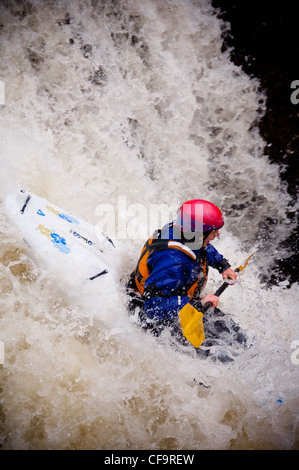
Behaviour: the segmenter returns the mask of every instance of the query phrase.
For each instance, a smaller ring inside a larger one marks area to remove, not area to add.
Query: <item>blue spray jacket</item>
[[[217,269],[220,273],[229,268],[230,264],[210,243],[206,248],[202,248],[197,250],[193,250],[196,259],[190,257],[180,250],[167,248],[163,250],[155,251],[148,257],[147,263],[149,274],[144,285],[144,311],[148,318],[161,321],[166,320],[170,320],[177,317],[180,309],[190,301],[190,288],[196,285],[196,293],[194,294],[198,296],[205,283],[207,276],[208,266]],[[167,225],[166,237],[171,240],[176,240],[172,230]],[[161,232],[161,238],[163,238],[164,227]]]

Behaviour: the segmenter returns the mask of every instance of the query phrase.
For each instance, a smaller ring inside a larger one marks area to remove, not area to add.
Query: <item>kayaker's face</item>
[[[205,240],[203,244],[203,247],[206,247],[210,241],[214,240],[217,236],[219,239],[220,233],[219,235],[219,230],[212,230],[211,232]]]

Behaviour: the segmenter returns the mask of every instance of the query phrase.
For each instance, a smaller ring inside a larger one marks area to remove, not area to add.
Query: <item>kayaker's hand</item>
[[[212,294],[207,294],[206,296],[201,299],[201,301],[202,305],[203,305],[208,302],[211,302],[213,307],[217,307],[218,303],[219,297],[216,296]]]
[[[229,279],[227,280],[237,281],[237,273],[231,268],[227,268],[222,274],[222,276],[223,280]]]

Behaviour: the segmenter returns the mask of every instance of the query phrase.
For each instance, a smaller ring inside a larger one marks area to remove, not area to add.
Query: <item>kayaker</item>
[[[200,294],[207,281],[209,267],[215,268],[222,274],[222,278],[236,281],[237,275],[229,263],[210,243],[215,237],[219,237],[219,231],[224,225],[223,217],[219,208],[211,202],[200,199],[193,199],[183,203],[177,213],[177,219],[156,231],[146,243],[143,248],[135,270],[131,275],[128,285],[128,292],[131,297],[131,311],[139,306],[142,319],[150,326],[171,324],[178,321],[178,316],[182,308],[189,303],[199,309],[207,302],[211,302],[214,308],[218,305],[218,298],[212,294],[208,294],[200,299]]]

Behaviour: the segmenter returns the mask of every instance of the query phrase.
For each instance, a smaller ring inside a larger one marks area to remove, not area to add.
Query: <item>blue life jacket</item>
[[[174,223],[166,225],[157,235],[148,240],[144,246],[136,270],[136,284],[144,299],[144,312],[149,318],[159,320],[168,320],[176,317],[180,309],[193,298],[199,298],[199,294],[206,282],[208,271],[208,265],[222,272],[230,266],[227,260],[210,244],[205,248],[201,248],[197,250],[190,250],[186,244],[182,243],[182,237],[177,238]]]

